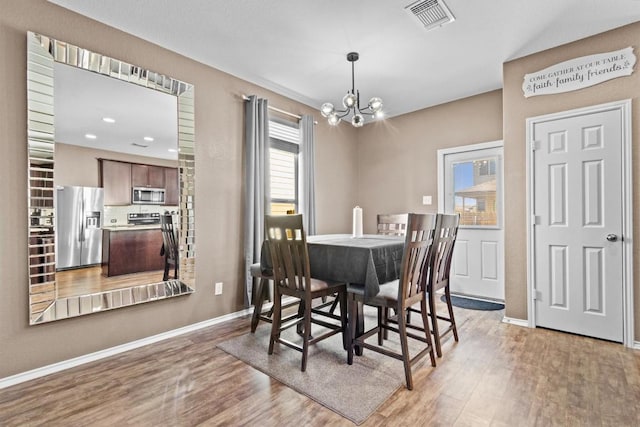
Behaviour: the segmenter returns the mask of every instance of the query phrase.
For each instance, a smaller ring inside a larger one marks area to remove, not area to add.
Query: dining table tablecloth
[[[365,235],[355,238],[348,234],[333,234],[309,236],[307,240],[311,272],[311,277],[348,283],[351,287],[360,285],[366,298],[377,295],[382,284],[398,279],[399,277],[404,245],[404,236]]]

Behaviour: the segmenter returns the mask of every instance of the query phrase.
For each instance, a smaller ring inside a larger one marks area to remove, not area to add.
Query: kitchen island
[[[164,256],[160,255],[163,242],[162,233],[158,225],[131,225],[125,226],[103,227],[102,252],[102,274],[108,277],[126,274],[159,270],[164,270]]]

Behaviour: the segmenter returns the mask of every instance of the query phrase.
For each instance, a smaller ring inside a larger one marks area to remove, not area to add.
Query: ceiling
[[[177,123],[177,97],[165,93],[71,66],[55,62],[54,68],[55,77],[54,84],[55,130],[56,142],[130,154],[174,160],[178,158]],[[113,123],[105,123],[104,118],[114,119]],[[86,134],[95,135],[93,139],[87,138]],[[145,137],[154,139],[145,141]]]
[[[374,96],[382,97],[386,116],[394,116],[502,87],[502,62],[517,58],[640,20],[640,0],[443,0],[456,18],[452,23],[427,31],[421,23],[405,9],[414,0],[335,0],[313,1],[287,0],[268,1],[260,0],[49,0],[54,3],[261,86],[315,108],[328,101],[338,106],[351,85],[351,68],[345,57],[348,52],[358,51],[361,59],[355,63],[355,86],[365,101]]]

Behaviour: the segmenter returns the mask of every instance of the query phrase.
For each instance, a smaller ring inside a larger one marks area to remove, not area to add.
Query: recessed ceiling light
[[[179,150],[172,148],[168,149],[169,152],[176,152]]]
[[[143,138],[144,140],[149,142],[154,141],[154,138],[152,137],[146,136]]]
[[[86,135],[85,133],[85,138],[90,139],[97,139],[97,136],[94,134],[87,133]]]
[[[107,123],[115,123],[115,119],[114,119],[110,117],[103,117],[102,120]]]

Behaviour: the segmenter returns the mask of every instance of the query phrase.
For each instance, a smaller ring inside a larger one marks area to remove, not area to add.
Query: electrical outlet
[[[432,203],[432,196],[423,196],[423,202],[422,200],[423,205],[431,205]]]
[[[216,282],[215,285],[215,295],[221,295],[223,291],[223,282]]]

